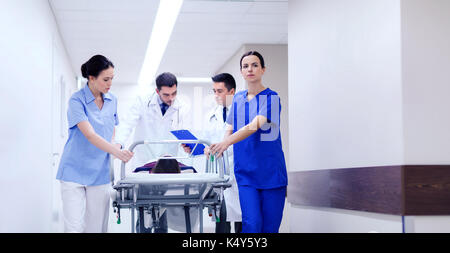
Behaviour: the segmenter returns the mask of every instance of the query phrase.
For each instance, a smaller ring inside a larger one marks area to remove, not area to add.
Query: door
[[[52,80],[52,95],[51,93],[52,101],[51,108],[52,112],[51,137],[52,149],[51,147],[52,165],[52,180],[51,178],[52,186],[52,217],[51,232],[63,232],[62,202],[61,199],[60,184],[58,180],[56,180],[56,175],[59,163],[65,142],[67,139],[67,128],[66,109],[68,89],[66,86],[66,81],[63,74],[61,60],[62,59],[61,50],[56,42],[54,37],[53,41]]]

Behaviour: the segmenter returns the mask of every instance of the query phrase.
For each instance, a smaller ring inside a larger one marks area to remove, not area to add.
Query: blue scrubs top
[[[109,171],[110,165],[109,161],[110,157],[108,153],[96,147],[90,143],[77,126],[77,124],[83,121],[89,121],[96,133],[109,142],[111,141],[115,125],[118,125],[117,106],[117,100],[111,93],[103,94],[104,104],[101,111],[94,101],[95,99],[87,84],[83,89],[73,94],[69,101],[67,114],[68,120],[68,139],[65,145],[56,178],[63,181],[74,182],[79,184],[88,186],[108,184],[110,180]]]
[[[280,118],[281,108],[280,99],[277,93],[267,88],[248,101],[247,98],[248,90],[238,92],[234,97],[230,113],[227,119],[227,123],[233,126],[233,133],[248,124],[258,115],[263,115],[268,119],[268,123],[265,124],[253,134],[241,141],[233,145],[234,152],[235,174],[238,185],[249,186],[259,189],[269,189],[287,186],[287,175],[284,154],[282,148],[280,129]]]

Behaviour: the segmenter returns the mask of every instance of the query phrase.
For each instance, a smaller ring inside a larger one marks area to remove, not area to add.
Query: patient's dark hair
[[[159,159],[156,164],[154,168],[151,171],[151,173],[181,173],[181,170],[177,160],[175,159]]]

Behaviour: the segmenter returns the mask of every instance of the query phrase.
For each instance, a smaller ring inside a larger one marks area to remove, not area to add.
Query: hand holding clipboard
[[[188,130],[174,130],[176,131],[171,131],[171,132],[177,139],[182,140],[199,140]],[[188,147],[192,150],[193,150],[192,155],[203,155],[204,153],[205,146],[203,144],[197,143],[199,144],[188,143],[184,143],[184,145]],[[195,146],[195,150],[194,148]]]

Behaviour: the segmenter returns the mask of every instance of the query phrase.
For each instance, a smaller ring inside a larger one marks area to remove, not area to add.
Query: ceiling
[[[209,1],[185,0],[182,7],[169,42],[157,73],[169,71],[180,77],[207,77],[212,75],[232,56],[245,44],[287,44],[287,23],[288,1]],[[95,54],[102,54],[108,57],[115,65],[115,84],[136,84],[138,79],[157,10],[159,1],[151,0],[49,0],[68,54],[71,62],[77,75],[81,75],[78,67]]]

